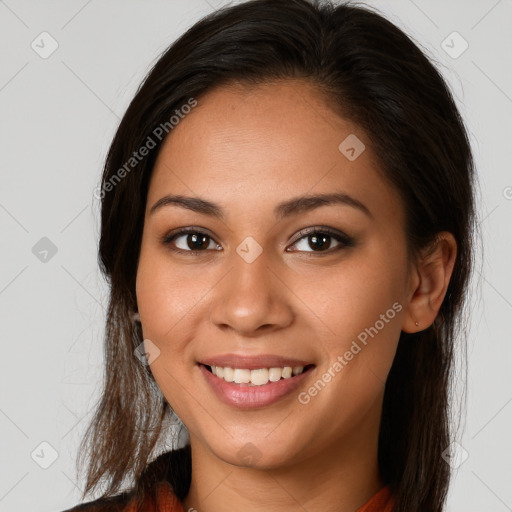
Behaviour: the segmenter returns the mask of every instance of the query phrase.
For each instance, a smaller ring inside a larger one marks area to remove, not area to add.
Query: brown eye
[[[174,250],[186,252],[203,252],[209,249],[214,249],[218,246],[210,236],[200,231],[191,229],[189,230],[183,230],[171,235],[165,236],[161,242],[165,245],[171,245]]]
[[[191,250],[195,250],[208,249],[209,243],[209,239],[206,235],[200,234],[192,234],[190,233],[185,235],[186,246]]]
[[[331,229],[323,228],[314,228],[314,230],[310,230],[307,232],[302,231],[299,235],[304,235],[295,242],[292,246],[299,247],[298,251],[309,252],[314,252],[318,253],[333,252],[328,249],[338,250],[346,247],[350,247],[354,245],[353,239],[342,233],[332,231]],[[333,240],[337,242],[337,246],[331,247]],[[307,248],[312,249],[312,251],[308,251]]]
[[[315,228],[308,231],[302,231],[298,234],[302,236],[292,245],[296,247],[302,244],[302,247],[299,247],[298,252],[320,253],[330,253],[348,247],[352,247],[354,243],[353,239],[341,232],[335,231],[330,228]],[[178,252],[198,253],[210,250],[221,250],[221,248],[209,235],[197,229],[189,228],[164,236],[162,240],[163,244]],[[335,246],[331,247],[333,241],[337,242]]]

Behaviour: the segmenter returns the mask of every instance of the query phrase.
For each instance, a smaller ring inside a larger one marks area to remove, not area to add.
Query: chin
[[[238,467],[244,468],[271,469],[288,465],[292,459],[296,458],[297,445],[295,444],[293,450],[281,442],[277,443],[269,442],[264,436],[260,438],[255,438],[251,441],[234,442],[231,438],[226,445],[213,447],[210,449],[216,456],[225,462]]]

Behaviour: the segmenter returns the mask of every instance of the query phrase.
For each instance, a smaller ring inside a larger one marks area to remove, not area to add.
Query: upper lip
[[[210,366],[215,365],[215,366],[245,369],[254,369],[291,366],[290,367],[313,365],[310,361],[301,360],[284,356],[266,354],[262,354],[253,356],[249,356],[238,354],[221,354],[223,355],[214,356],[203,359],[199,362],[202,364]]]

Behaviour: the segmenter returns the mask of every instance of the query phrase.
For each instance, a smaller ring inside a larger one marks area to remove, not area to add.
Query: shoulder
[[[190,444],[182,448],[172,451],[163,453],[150,463],[148,465],[140,477],[135,487],[114,496],[102,497],[93,501],[79,504],[61,512],[132,512],[136,507],[135,502],[142,502],[142,507],[151,510],[155,501],[165,503],[167,507],[163,510],[180,510],[178,506],[179,500],[188,493],[190,481],[191,464],[190,457]]]
[[[131,502],[133,493],[124,492],[124,493],[109,497],[105,497],[77,505],[61,512],[101,512],[106,511],[118,512],[125,511]]]
[[[184,512],[181,504],[174,492],[171,486],[168,482],[163,481],[159,482],[155,482],[153,488],[156,494],[143,497],[138,500],[136,495],[133,492],[120,494],[115,496],[99,498],[99,499],[78,505],[62,512],[137,512],[141,511],[150,512],[154,512],[162,510],[169,512]]]

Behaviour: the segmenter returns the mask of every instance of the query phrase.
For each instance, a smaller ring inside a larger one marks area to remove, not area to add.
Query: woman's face
[[[384,385],[396,351],[405,307],[411,295],[402,204],[397,192],[377,173],[378,162],[363,131],[334,114],[310,84],[288,81],[249,88],[220,88],[199,99],[197,106],[175,126],[161,149],[150,182],[137,278],[137,299],[146,347],[153,359],[150,369],[167,400],[190,431],[191,441],[206,452],[230,464],[275,467],[322,453],[376,448]],[[252,379],[281,379],[261,386],[228,382],[208,372],[202,364],[215,359],[219,366],[247,370],[223,373],[244,381],[253,369]],[[304,366],[308,370],[287,380],[277,371],[265,368]],[[167,194],[189,199],[188,208],[171,199],[152,211],[153,206]],[[307,197],[338,194],[339,201],[322,202]],[[188,227],[193,233],[171,236]],[[198,200],[215,204],[213,209]]]

